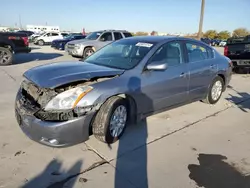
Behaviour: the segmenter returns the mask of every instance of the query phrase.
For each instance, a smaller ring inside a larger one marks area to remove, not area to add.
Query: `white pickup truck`
[[[48,32],[46,33],[45,33],[35,39],[34,44],[38,44],[38,45],[42,46],[46,44],[51,44],[53,40],[62,39],[64,39],[62,38],[68,34],[66,33],[60,33],[52,32]]]

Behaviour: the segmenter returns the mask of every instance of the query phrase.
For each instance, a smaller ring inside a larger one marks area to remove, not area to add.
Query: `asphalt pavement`
[[[14,116],[14,102],[16,93],[22,78],[22,74],[31,67],[53,62],[68,61],[78,61],[63,52],[52,49],[48,46],[42,47],[34,46],[31,54],[18,54],[15,59],[15,65],[0,67],[0,179],[0,188],[14,188],[19,187],[30,188],[57,188],[61,187],[74,188],[95,188],[99,187],[108,188],[149,188],[194,188],[198,187],[211,188],[250,188],[250,130],[249,126],[250,98],[250,76],[246,74],[234,74],[230,86],[223,95],[221,100],[215,105],[209,105],[199,102],[194,103],[152,116],[137,125],[129,126],[121,140],[109,146],[98,141],[92,136],[87,142],[66,148],[52,148],[35,143],[25,136],[19,128]],[[223,48],[216,48],[219,52],[223,53]]]

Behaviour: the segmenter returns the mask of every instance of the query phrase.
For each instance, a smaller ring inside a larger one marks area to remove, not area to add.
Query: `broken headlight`
[[[88,93],[93,89],[91,86],[80,86],[82,87],[78,87],[71,89],[70,89],[61,93],[56,96],[46,105],[45,110],[45,111],[52,110],[62,110],[71,109],[75,108],[79,101]]]

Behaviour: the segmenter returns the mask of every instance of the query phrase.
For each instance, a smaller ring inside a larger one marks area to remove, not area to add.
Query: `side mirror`
[[[100,41],[105,41],[105,38],[100,38]]]
[[[166,70],[168,66],[166,65],[168,64],[162,61],[155,61],[153,62],[152,62],[146,66],[146,70],[156,70],[161,71]]]

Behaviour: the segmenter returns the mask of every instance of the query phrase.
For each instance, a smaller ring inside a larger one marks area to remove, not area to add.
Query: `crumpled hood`
[[[101,66],[96,65],[84,62],[76,61],[78,62],[71,61],[73,62],[66,62],[54,63],[35,67],[25,72],[24,75],[26,78],[33,82],[37,85],[42,88],[55,88],[59,86],[78,81],[83,81],[88,80],[92,78],[98,78],[118,75],[123,74],[124,70],[117,69]]]

